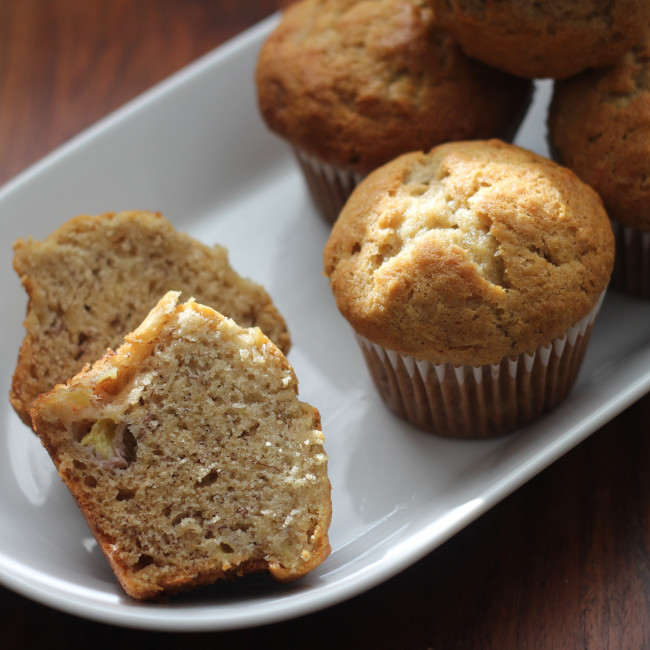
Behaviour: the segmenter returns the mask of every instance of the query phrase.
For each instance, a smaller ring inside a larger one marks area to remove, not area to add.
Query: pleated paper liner
[[[338,167],[321,161],[295,148],[294,153],[298,161],[306,181],[309,192],[318,211],[326,221],[333,224],[355,187],[363,179],[363,175],[348,168]]]
[[[529,354],[525,353],[513,358],[505,358],[499,364],[479,366],[455,366],[449,363],[435,364],[388,350],[357,335],[362,350],[374,382],[385,403],[401,417],[417,427],[445,437],[464,438],[487,438],[506,434],[520,428],[533,421],[562,402],[571,390],[581,366],[595,319],[603,299],[604,292],[591,312],[568,330],[563,336]]]
[[[612,219],[612,226],[616,241],[616,254],[614,268],[611,283],[612,288],[631,296],[646,299],[650,298],[650,232],[624,225]]]

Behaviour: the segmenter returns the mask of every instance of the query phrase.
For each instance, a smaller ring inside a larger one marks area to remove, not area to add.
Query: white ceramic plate
[[[321,253],[329,230],[311,208],[301,177],[285,145],[265,130],[257,114],[253,75],[258,49],[274,23],[273,17],[185,69],[67,144],[0,190],[0,220],[4,250],[0,280],[6,310],[2,321],[1,394],[7,395],[21,337],[26,297],[11,266],[10,242],[27,234],[41,239],[72,215],[135,208],[161,210],[176,226],[207,243],[220,242],[229,248],[234,268],[266,286],[289,323],[294,344],[289,356],[301,384],[301,398],[317,406],[322,414],[333,491],[332,554],[323,565],[304,580],[286,587],[252,579],[243,588],[224,584],[162,604],[135,603],[122,592],[37,438],[17,419],[6,398],[0,402],[0,578],[6,586],[37,601],[79,616],[119,625],[160,630],[219,630],[274,622],[317,610],[355,595],[387,579],[425,555],[598,428],[650,389],[650,305],[612,294],[605,300],[579,380],[569,399],[553,413],[521,432],[492,441],[451,441],[424,434],[399,421],[379,402],[349,328],[339,315],[321,271]],[[545,154],[544,122],[550,86],[542,82],[517,142]]]

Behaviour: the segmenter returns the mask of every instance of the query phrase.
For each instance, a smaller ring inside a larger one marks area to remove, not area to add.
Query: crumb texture
[[[246,330],[208,308],[190,302],[176,307],[174,293],[168,295],[137,331],[129,335],[124,345],[69,382],[36,400],[33,412],[35,427],[125,590],[140,600],[182,590],[226,576],[267,569],[277,580],[295,580],[321,563],[329,552],[327,533],[331,514],[330,489],[318,410],[298,400],[296,378],[284,355],[256,328]]]
[[[289,346],[289,337],[284,320],[262,287],[238,275],[229,263],[226,249],[220,246],[208,247],[173,228],[171,223],[158,214],[143,212],[124,212],[93,216],[81,216],[70,220],[44,240],[22,239],[14,243],[14,268],[20,277],[29,299],[25,323],[26,333],[19,355],[10,395],[13,406],[24,421],[29,424],[29,410],[35,397],[64,382],[106,351],[119,345],[125,334],[134,329],[167,291],[178,290],[232,318],[244,327],[259,326],[285,353]]]
[[[355,191],[335,225],[324,252],[324,265],[340,310],[360,335],[389,349],[433,362],[478,365],[499,362],[503,357],[528,352],[560,335],[589,312],[608,283],[614,256],[612,230],[599,197],[570,171],[534,154],[499,141],[452,143],[434,148],[429,154],[413,153],[401,157],[371,174]]]

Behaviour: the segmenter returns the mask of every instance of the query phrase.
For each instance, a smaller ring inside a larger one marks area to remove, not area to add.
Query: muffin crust
[[[431,147],[443,141],[499,136],[522,115],[530,100],[531,87],[529,83],[494,70],[466,57],[448,35],[437,27],[433,14],[426,1],[410,0],[301,0],[287,9],[280,24],[263,46],[257,67],[257,85],[260,110],[269,128],[298,148],[328,163],[343,166],[364,174],[402,153]]]
[[[594,70],[556,84],[549,116],[549,133],[552,144],[561,162],[571,168],[600,194],[610,217],[621,223],[650,232],[650,178],[648,172],[650,161],[650,37],[628,51],[616,66],[599,70]]]
[[[531,351],[560,335],[589,312],[606,286],[613,266],[614,246],[611,227],[599,196],[572,172],[542,157],[498,140],[442,144],[428,153],[414,152],[400,157],[372,173],[353,193],[332,231],[324,252],[324,265],[340,310],[358,334],[388,349],[435,363],[480,365],[498,363],[502,358]]]
[[[504,71],[529,78],[550,77],[560,79],[576,74],[589,67],[597,67],[612,64],[647,33],[650,25],[650,4],[645,0],[553,0],[540,3],[526,0],[429,0],[441,24],[458,40],[466,54]]]

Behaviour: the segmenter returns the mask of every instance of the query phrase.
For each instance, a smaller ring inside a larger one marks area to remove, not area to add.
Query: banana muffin
[[[126,593],[139,600],[157,598],[220,579],[265,570],[277,581],[293,581],[317,567],[329,555],[328,529],[331,516],[330,486],[318,410],[298,400],[296,375],[281,351],[257,328],[245,329],[209,308],[191,301],[177,306],[178,292],[169,292],[117,350],[106,355],[68,382],[37,398],[32,409],[34,427]]]
[[[571,171],[529,151],[495,140],[443,144],[426,153],[412,151],[371,173],[355,190],[335,224],[324,251],[324,266],[339,309],[355,331],[381,396],[397,413],[418,426],[446,436],[475,437],[498,435],[522,426],[558,404],[566,396],[576,377],[594,319],[611,273],[614,256],[614,242],[610,224],[599,196]]]
[[[209,247],[178,231],[159,214],[141,211],[130,211],[92,216],[79,216],[68,221],[41,242],[30,238],[18,240],[14,245],[14,266],[29,297],[25,322],[26,333],[19,353],[10,393],[11,404],[23,421],[30,425],[29,410],[35,397],[76,374],[86,364],[100,357],[107,348],[119,345],[125,334],[134,329],[168,290],[179,290],[230,317],[243,326],[258,325],[285,353],[291,344],[284,319],[263,287],[241,276],[230,266],[226,249],[221,246]]]
[[[424,0],[301,0],[286,9],[279,24],[262,47],[256,73],[259,108],[268,128],[292,145],[318,209],[329,221],[334,220],[355,184],[371,170],[408,151],[426,149],[445,141],[491,137],[512,138],[531,100],[532,84],[499,72],[465,56],[455,42],[439,28],[431,9]]]
[[[556,84],[549,114],[549,140],[557,160],[572,169],[599,193],[612,222],[617,242],[617,253],[612,282],[613,287],[640,298],[650,299],[650,37],[628,51],[615,66],[589,71]]]
[[[589,67],[598,67],[613,64],[630,48],[647,34],[650,26],[650,3],[645,0],[553,0],[549,2],[531,2],[527,0],[429,0],[441,25],[458,41],[466,54],[506,72],[528,78],[565,78],[578,73]]]

